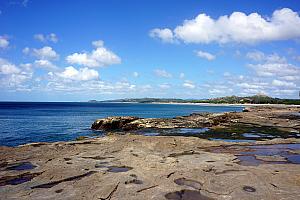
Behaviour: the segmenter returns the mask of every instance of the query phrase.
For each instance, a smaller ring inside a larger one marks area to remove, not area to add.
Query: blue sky
[[[300,87],[300,4],[296,1],[281,0],[249,1],[194,1],[190,0],[182,1],[140,1],[134,0],[126,1],[66,0],[62,1],[30,0],[2,0],[0,4],[0,88],[1,92],[0,101],[85,101],[91,99],[101,100],[119,98],[142,97],[207,98],[230,95],[244,96],[258,94],[264,94],[276,97],[289,98],[297,98]]]

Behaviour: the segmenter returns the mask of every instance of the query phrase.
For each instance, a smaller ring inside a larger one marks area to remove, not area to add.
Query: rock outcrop
[[[136,120],[140,119],[140,118],[128,116],[126,118],[126,116],[124,117],[110,117],[102,119],[99,119],[94,122],[91,127],[92,129],[101,130],[111,131],[114,130],[133,130],[137,128],[133,125],[130,123]]]
[[[138,129],[147,128],[159,128],[163,129],[170,128],[191,128],[208,127],[215,126],[231,122],[239,118],[239,116],[234,112],[230,113],[194,113],[188,116],[183,116],[172,118],[142,118],[126,116],[124,117],[110,117],[101,119],[97,119],[91,126],[92,129],[108,131],[113,131],[117,130],[130,131]]]
[[[236,112],[214,113],[194,113],[188,116],[180,116],[173,118],[142,118],[126,116],[128,117],[110,117],[96,120],[92,125],[91,129],[109,131],[131,131],[139,129],[151,128],[156,129],[187,128],[213,128],[222,127],[229,128],[238,124],[241,126],[264,127],[271,127],[280,131],[292,132],[296,132],[300,133],[300,123],[299,116],[300,107],[260,106],[245,109],[246,112]]]

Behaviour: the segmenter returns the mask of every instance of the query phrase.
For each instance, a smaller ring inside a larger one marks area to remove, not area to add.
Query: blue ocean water
[[[98,118],[101,118],[109,116],[124,116],[153,117],[164,117],[164,118],[184,115],[188,115],[194,112],[214,112],[237,111],[241,111],[243,107],[233,106],[215,106],[193,105],[156,104],[115,103],[91,103],[47,102],[0,102],[0,145],[11,146],[16,146],[22,144],[34,142],[43,142],[66,141],[73,140],[80,136],[87,136],[102,135],[102,131],[95,131],[90,129],[91,124]]]

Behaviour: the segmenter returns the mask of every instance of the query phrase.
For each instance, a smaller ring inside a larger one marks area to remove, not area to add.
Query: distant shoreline
[[[243,107],[250,106],[248,107],[253,106],[266,106],[283,107],[289,107],[291,106],[300,107],[300,105],[295,105],[279,104],[233,104],[219,103],[221,104],[213,103],[175,103],[177,102],[173,103],[171,102],[169,103],[159,102],[157,103],[152,103],[155,104],[169,104],[186,105],[199,105],[216,106],[239,106]]]
[[[186,103],[168,102],[149,102],[145,103],[137,102],[94,102],[96,103],[116,103],[133,104],[162,104],[179,105],[191,105],[208,106],[237,106],[244,107],[259,106],[284,107],[300,107],[300,105],[296,105],[278,104],[236,104],[218,103],[194,103],[190,102]],[[94,103],[93,102],[89,102],[92,103]]]

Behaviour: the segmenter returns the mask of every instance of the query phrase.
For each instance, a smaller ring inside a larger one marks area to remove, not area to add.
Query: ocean
[[[0,102],[0,146],[15,146],[28,143],[37,142],[44,142],[67,141],[74,140],[80,136],[87,136],[91,137],[103,135],[103,132],[89,129],[91,125],[96,119],[111,116],[134,116],[147,118],[151,117],[156,118],[165,118],[186,115],[196,112],[214,112],[241,111],[244,107],[236,106],[217,106],[195,105],[160,104],[117,103],[101,103],[55,102]]]

